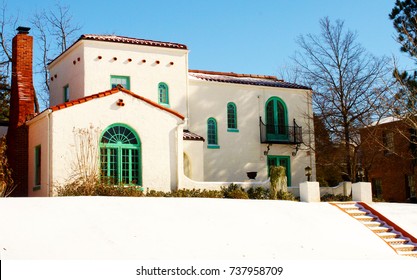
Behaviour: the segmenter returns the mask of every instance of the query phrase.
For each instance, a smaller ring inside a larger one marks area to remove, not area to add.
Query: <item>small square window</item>
[[[111,78],[111,88],[114,88],[118,86],[116,85],[120,85],[124,88],[130,90],[130,77],[128,76],[116,76],[112,75]]]

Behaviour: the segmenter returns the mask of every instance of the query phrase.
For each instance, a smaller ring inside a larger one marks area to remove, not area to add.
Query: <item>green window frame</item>
[[[221,147],[218,144],[217,122],[216,119],[215,119],[211,117],[207,121],[207,138],[208,148],[211,149],[217,149]]]
[[[163,82],[160,82],[158,85],[158,100],[159,104],[166,106],[169,106],[169,88],[167,84]]]
[[[287,107],[285,103],[281,98],[277,97],[272,97],[266,102],[265,109],[266,128],[267,136],[267,140],[289,140],[288,122],[288,118]]]
[[[39,145],[35,147],[34,152],[34,164],[35,172],[34,181],[35,187],[32,189],[35,190],[39,190],[41,185],[41,145]]]
[[[130,78],[131,77],[127,76],[111,75],[110,81],[111,87],[112,88],[118,87],[116,86],[119,85],[119,84],[126,89],[130,90]]]
[[[117,123],[110,126],[102,133],[100,140],[100,156],[101,178],[102,180],[112,184],[123,185],[142,185],[141,143],[140,139],[136,132],[131,128],[124,124]]]
[[[63,88],[63,98],[64,102],[68,102],[70,99],[70,90],[69,85],[65,85]]]
[[[285,167],[286,171],[287,181],[287,186],[291,186],[291,167],[290,156],[272,155],[268,155],[267,159],[268,177],[270,176],[270,167],[273,166],[281,166]]]
[[[239,132],[237,124],[237,108],[235,103],[231,102],[230,101],[227,105],[227,131],[232,132]]]

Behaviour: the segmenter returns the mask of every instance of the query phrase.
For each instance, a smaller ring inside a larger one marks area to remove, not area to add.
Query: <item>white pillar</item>
[[[300,198],[301,202],[320,202],[320,190],[319,183],[317,182],[302,182],[304,183],[300,183]]]
[[[367,203],[371,203],[372,201],[372,190],[371,183],[367,182],[360,182],[352,184],[352,200],[355,201],[361,201]]]

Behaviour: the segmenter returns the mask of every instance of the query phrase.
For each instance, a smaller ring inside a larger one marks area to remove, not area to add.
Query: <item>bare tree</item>
[[[76,33],[81,29],[80,25],[74,22],[69,6],[64,6],[60,4],[55,4],[55,10],[50,10],[42,13],[48,24],[49,32],[59,48],[59,53],[64,52],[70,45],[74,41]]]
[[[69,6],[64,6],[59,3],[55,5],[55,10],[43,10],[34,14],[31,20],[31,23],[35,30],[35,35],[40,53],[37,59],[36,64],[37,73],[42,76],[41,83],[39,86],[41,93],[42,91],[41,97],[44,103],[48,105],[49,99],[49,81],[48,64],[57,56],[66,50],[75,39],[74,35],[82,28],[73,21]]]
[[[388,62],[387,58],[378,58],[368,53],[357,41],[357,34],[349,30],[344,30],[344,22],[339,20],[332,24],[328,18],[320,20],[321,33],[317,35],[310,34],[298,36],[297,42],[301,50],[292,58],[303,74],[304,83],[313,88],[313,106],[316,113],[322,120],[331,137],[332,143],[336,143],[342,147],[343,162],[339,164],[346,180],[354,180],[356,176],[356,166],[359,149],[359,128],[374,118],[381,104],[386,98],[387,86],[383,79],[389,71],[386,66]]]
[[[7,14],[7,5],[3,2],[1,7],[0,24],[0,44],[1,48],[0,55],[0,66],[3,73],[2,74],[7,77],[11,77],[10,73],[11,69],[12,55],[11,39],[13,35],[11,34],[10,30],[15,30],[16,24],[18,17],[9,17]]]
[[[76,33],[81,29],[80,25],[75,23],[70,12],[69,6],[65,6],[57,3],[53,9],[34,13],[30,21],[34,31],[34,35],[36,46],[40,51],[36,56],[34,61],[35,67],[35,73],[39,78],[34,80],[41,81],[39,85],[35,85],[35,112],[39,112],[40,108],[38,99],[42,100],[45,106],[48,106],[49,98],[49,81],[48,64],[57,56],[64,51],[74,42]],[[2,67],[3,75],[10,77],[12,57],[11,46],[11,42],[15,32],[18,20],[18,16],[9,16],[7,12],[7,5],[3,1],[0,17],[0,67]]]

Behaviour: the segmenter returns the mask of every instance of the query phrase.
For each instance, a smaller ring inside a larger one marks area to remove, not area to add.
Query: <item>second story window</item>
[[[165,83],[162,82],[158,84],[158,100],[159,104],[167,106],[169,106],[169,94],[168,85]]]
[[[64,86],[63,91],[63,98],[64,102],[68,102],[70,99],[70,92],[69,85],[65,85],[67,86]]]
[[[283,140],[288,139],[287,113],[287,109],[285,104],[280,98],[276,97],[272,97],[267,101],[265,110],[266,112],[266,122],[267,140]]]
[[[230,132],[238,132],[237,121],[237,111],[235,103],[231,102],[230,101],[227,105],[227,130]]]
[[[126,89],[130,90],[130,77],[128,76],[120,76],[112,75],[111,78],[111,88],[115,88],[119,84]]]
[[[211,149],[218,149],[219,147],[218,142],[217,127],[217,123],[215,119],[213,118],[209,118],[207,122],[207,138],[208,148]]]

